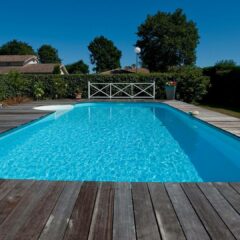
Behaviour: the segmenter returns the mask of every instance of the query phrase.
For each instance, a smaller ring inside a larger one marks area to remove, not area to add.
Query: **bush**
[[[34,99],[39,100],[39,99],[43,99],[44,97],[45,92],[44,91],[44,86],[43,82],[37,81],[38,82],[34,83],[33,88],[33,95]]]
[[[205,75],[210,77],[210,84],[207,95],[205,96],[203,100],[208,103],[213,104],[234,107],[239,107],[240,105],[240,96],[239,92],[240,86],[240,67],[233,67],[226,69],[220,69],[216,67],[209,67],[211,68],[206,68],[204,69],[204,73]]]
[[[59,64],[55,66],[53,70],[53,74],[60,74],[61,73],[60,66]]]
[[[24,81],[21,84],[22,88],[21,90],[17,87],[11,88],[11,91],[8,87],[8,94],[6,95],[5,91],[9,76],[5,75],[0,75],[0,99],[5,99],[14,96],[17,92],[23,94],[28,97],[36,98],[48,98],[52,99],[59,98],[74,98],[77,89],[81,89],[83,98],[87,98],[88,86],[88,81],[97,83],[104,82],[115,82],[113,83],[122,82],[146,82],[146,83],[155,81],[156,85],[156,98],[161,99],[165,99],[165,93],[164,86],[167,81],[177,80],[177,99],[179,99],[187,102],[198,101],[206,94],[206,90],[208,87],[209,81],[208,77],[203,77],[201,69],[184,69],[178,70],[168,73],[142,74],[132,74],[110,75],[25,75],[21,77]]]
[[[19,73],[17,72],[10,72],[10,73],[6,75],[2,75],[0,81],[0,100],[2,100],[13,97],[20,97],[27,96],[31,95],[31,91],[30,82]]]
[[[52,79],[51,88],[48,90],[52,91],[50,95],[51,97],[55,99],[62,98],[66,97],[68,93],[68,85],[66,81],[66,80],[63,79],[59,76],[56,77]]]
[[[208,77],[203,76],[202,69],[198,68],[186,67],[187,68],[180,69],[176,71],[175,72],[175,77],[178,84],[177,87],[177,98],[186,102],[197,102],[201,101],[203,97],[207,94],[207,89],[209,85],[209,81],[210,82]]]

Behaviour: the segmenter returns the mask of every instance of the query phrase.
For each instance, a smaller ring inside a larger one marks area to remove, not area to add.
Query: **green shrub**
[[[88,80],[95,83],[106,82],[120,83],[129,82],[133,83],[136,82],[145,82],[147,83],[155,81],[156,85],[156,99],[165,99],[165,93],[164,86],[167,81],[177,80],[177,99],[179,99],[187,102],[198,101],[205,95],[209,84],[209,78],[202,75],[202,70],[193,68],[190,69],[178,69],[178,70],[166,73],[140,74],[131,74],[109,75],[32,75],[24,75],[16,81],[18,86],[20,82],[21,82],[21,88],[15,86],[14,88],[8,89],[8,94],[5,93],[7,78],[10,78],[6,75],[0,75],[0,99],[4,99],[20,93],[27,96],[35,99],[39,98],[48,98],[52,99],[59,98],[74,98],[77,89],[81,89],[83,98],[87,98],[88,88]]]
[[[44,98],[45,91],[44,90],[44,86],[43,82],[37,81],[38,82],[34,83],[33,88],[33,95],[34,99],[39,100]]]
[[[223,69],[220,69],[216,67],[209,67],[211,68],[206,68],[204,69],[204,73],[205,75],[210,77],[210,84],[207,95],[203,98],[204,102],[211,104],[221,105],[225,106],[238,107],[240,106],[240,96],[239,92],[240,86],[240,67],[231,67]]]
[[[55,66],[53,70],[53,74],[61,74],[60,65],[59,64]]]
[[[19,73],[13,71],[6,75],[2,75],[0,79],[0,100],[3,100],[11,97],[15,97],[30,96],[31,94],[31,82],[30,82],[24,77]]]
[[[49,95],[54,99],[63,98],[67,96],[68,86],[67,82],[59,76],[58,76],[53,79],[52,80],[52,87],[48,90],[50,90],[53,92]]]
[[[5,83],[7,83],[6,79],[2,76],[0,79],[0,101],[7,99],[9,97],[8,92],[7,84]]]
[[[177,87],[177,98],[186,102],[193,102],[193,101],[197,102],[201,100],[203,96],[207,95],[207,89],[209,85],[209,78],[204,76],[203,77],[202,69],[198,68],[188,67],[186,67],[175,71],[175,78],[178,84]]]

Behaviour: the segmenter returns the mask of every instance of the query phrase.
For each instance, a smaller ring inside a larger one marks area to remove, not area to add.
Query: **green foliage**
[[[99,82],[151,82],[155,81],[156,85],[156,98],[161,99],[165,99],[165,93],[164,86],[167,81],[177,81],[177,99],[182,100],[187,102],[198,101],[203,97],[209,84],[209,78],[202,75],[201,69],[180,69],[174,72],[168,73],[142,74],[131,74],[109,75],[27,75],[23,76],[24,82],[21,83],[23,88],[21,94],[29,97],[38,98],[49,98],[53,99],[58,98],[75,98],[76,92],[81,91],[83,98],[87,98],[88,86],[88,80],[96,83]],[[8,89],[8,96],[1,89],[5,89],[7,81],[5,75],[0,75],[0,100],[9,97],[15,96],[16,92],[14,89],[11,93]]]
[[[40,60],[41,63],[61,63],[61,60],[58,55],[58,50],[50,45],[42,45],[38,50],[38,56]]]
[[[237,66],[236,62],[233,60],[220,60],[222,61],[218,61],[215,65],[216,68],[219,69],[231,69]]]
[[[53,74],[61,74],[60,65],[58,64],[54,67],[53,72]]]
[[[51,96],[55,99],[62,98],[66,97],[68,89],[68,85],[66,81],[60,77],[55,77],[57,78],[52,79],[52,88],[50,89],[51,93]]]
[[[97,37],[89,44],[88,48],[91,53],[90,57],[91,59],[91,63],[96,65],[95,66],[94,71],[98,72],[97,73],[101,72],[118,68],[120,68],[120,59],[122,55],[121,51],[117,49],[117,48],[112,41],[102,36],[98,37]]]
[[[205,103],[212,104],[221,105],[231,107],[239,107],[240,105],[240,96],[239,92],[240,86],[240,67],[236,66],[230,66],[222,68],[217,67],[205,68],[203,72],[206,76],[210,77],[210,86],[208,90],[208,94],[203,99]]]
[[[7,81],[6,76],[7,75],[2,75],[0,78],[0,101],[4,100],[12,96],[13,94],[14,93],[9,93],[8,89],[8,85],[6,79]]]
[[[196,59],[196,48],[199,41],[199,37],[198,30],[195,23],[192,21],[188,21],[186,16],[181,9],[177,9],[174,13],[157,12],[157,14],[152,16],[148,16],[144,23],[139,26],[137,34],[139,38],[135,46],[141,47],[141,52],[140,56],[142,60],[144,66],[148,67],[150,71],[157,72],[166,70],[171,67],[175,66],[186,65],[191,65],[195,63]]]
[[[6,75],[7,91],[9,94],[13,94],[14,97],[25,96],[29,94],[29,87],[28,83],[24,77],[18,72],[16,72],[12,71]]]
[[[38,81],[34,83],[33,88],[33,95],[34,99],[38,100],[43,99],[45,93],[44,90],[44,86],[43,82]]]
[[[89,72],[89,66],[86,64],[85,64],[83,60],[79,60],[81,61],[78,61],[72,64],[66,65],[67,70],[69,74],[88,74]]]
[[[30,96],[32,91],[31,88],[31,82],[27,80],[24,76],[17,72],[12,71],[7,74],[1,75],[0,80],[0,101],[7,99],[7,98],[16,97]]]
[[[8,42],[4,44],[0,47],[0,55],[35,55],[35,53],[33,49],[30,45],[26,43],[21,41],[14,40],[9,42]]]

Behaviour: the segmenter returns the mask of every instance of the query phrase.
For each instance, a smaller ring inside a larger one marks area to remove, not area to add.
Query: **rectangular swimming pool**
[[[73,109],[61,115],[57,114],[52,114],[40,120],[5,134],[0,135],[0,178],[6,179],[64,180],[136,182],[193,182],[240,181],[240,139],[208,125],[186,114],[161,103],[83,103],[75,105]]]

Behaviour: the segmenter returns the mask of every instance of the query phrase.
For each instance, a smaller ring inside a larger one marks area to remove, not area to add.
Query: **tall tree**
[[[195,63],[196,59],[196,48],[199,41],[199,37],[198,30],[195,23],[192,21],[188,21],[186,16],[181,9],[177,9],[174,13],[157,12],[157,14],[152,16],[148,16],[144,23],[139,26],[137,34],[139,38],[136,45],[141,48],[140,56],[142,60],[144,65],[148,67],[150,71],[158,71],[167,70],[169,67],[185,65],[191,65]]]
[[[122,55],[121,51],[117,49],[117,48],[112,41],[102,36],[98,37],[97,37],[89,44],[88,48],[91,53],[90,57],[91,59],[91,63],[95,65],[95,66],[94,70],[97,72],[101,72],[121,67],[120,62],[121,57]]]
[[[35,53],[32,47],[28,44],[24,42],[16,40],[12,40],[4,44],[0,47],[0,55],[35,55]]]
[[[85,64],[83,60],[79,60],[81,61],[78,61],[74,63],[66,65],[66,67],[68,71],[68,73],[73,74],[88,74],[89,72],[89,66],[86,64]]]
[[[38,50],[38,56],[41,63],[61,63],[61,59],[60,59],[58,54],[58,50],[50,45],[44,44],[46,45],[42,45]]]

